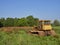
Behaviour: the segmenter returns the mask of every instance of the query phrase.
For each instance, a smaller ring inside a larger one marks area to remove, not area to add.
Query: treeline
[[[0,18],[0,27],[7,27],[20,26],[37,26],[38,24],[39,19],[37,18],[32,17],[34,16],[26,16],[28,17],[20,18],[5,18],[7,19],[3,18]]]
[[[18,27],[21,26],[19,27],[24,26],[37,26],[39,23],[39,19],[37,18],[32,17],[34,16],[26,16],[28,17],[20,18],[5,18],[7,19],[3,18],[0,18],[0,27],[14,27],[14,26]],[[60,26],[60,21],[58,20],[54,20],[52,24],[54,26]]]

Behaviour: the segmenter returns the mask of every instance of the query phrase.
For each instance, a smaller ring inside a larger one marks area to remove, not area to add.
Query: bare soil
[[[0,30],[8,32],[10,32],[14,30],[16,31],[19,30],[32,30],[34,28],[32,27],[3,27],[1,28],[0,29]]]

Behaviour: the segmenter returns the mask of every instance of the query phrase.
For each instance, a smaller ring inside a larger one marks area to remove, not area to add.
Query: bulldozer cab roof
[[[50,20],[39,20],[39,22],[46,22],[44,21],[49,22],[50,22]]]

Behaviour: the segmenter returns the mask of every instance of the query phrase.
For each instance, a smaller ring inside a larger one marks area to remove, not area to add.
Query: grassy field
[[[32,35],[26,33],[26,31],[21,29],[22,30],[17,29],[17,31],[16,31],[9,32],[1,31],[3,29],[0,29],[0,45],[60,45],[60,26],[58,27],[53,27],[53,28],[56,32],[58,36],[57,37],[47,36],[43,37]]]

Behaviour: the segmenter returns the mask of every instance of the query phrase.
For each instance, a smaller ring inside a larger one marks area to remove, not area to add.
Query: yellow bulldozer
[[[55,31],[52,29],[51,22],[50,20],[40,20],[39,23],[40,24],[36,27],[33,28],[35,29],[28,31],[32,34],[37,34],[41,36],[50,36],[48,35],[55,36],[56,35]]]

